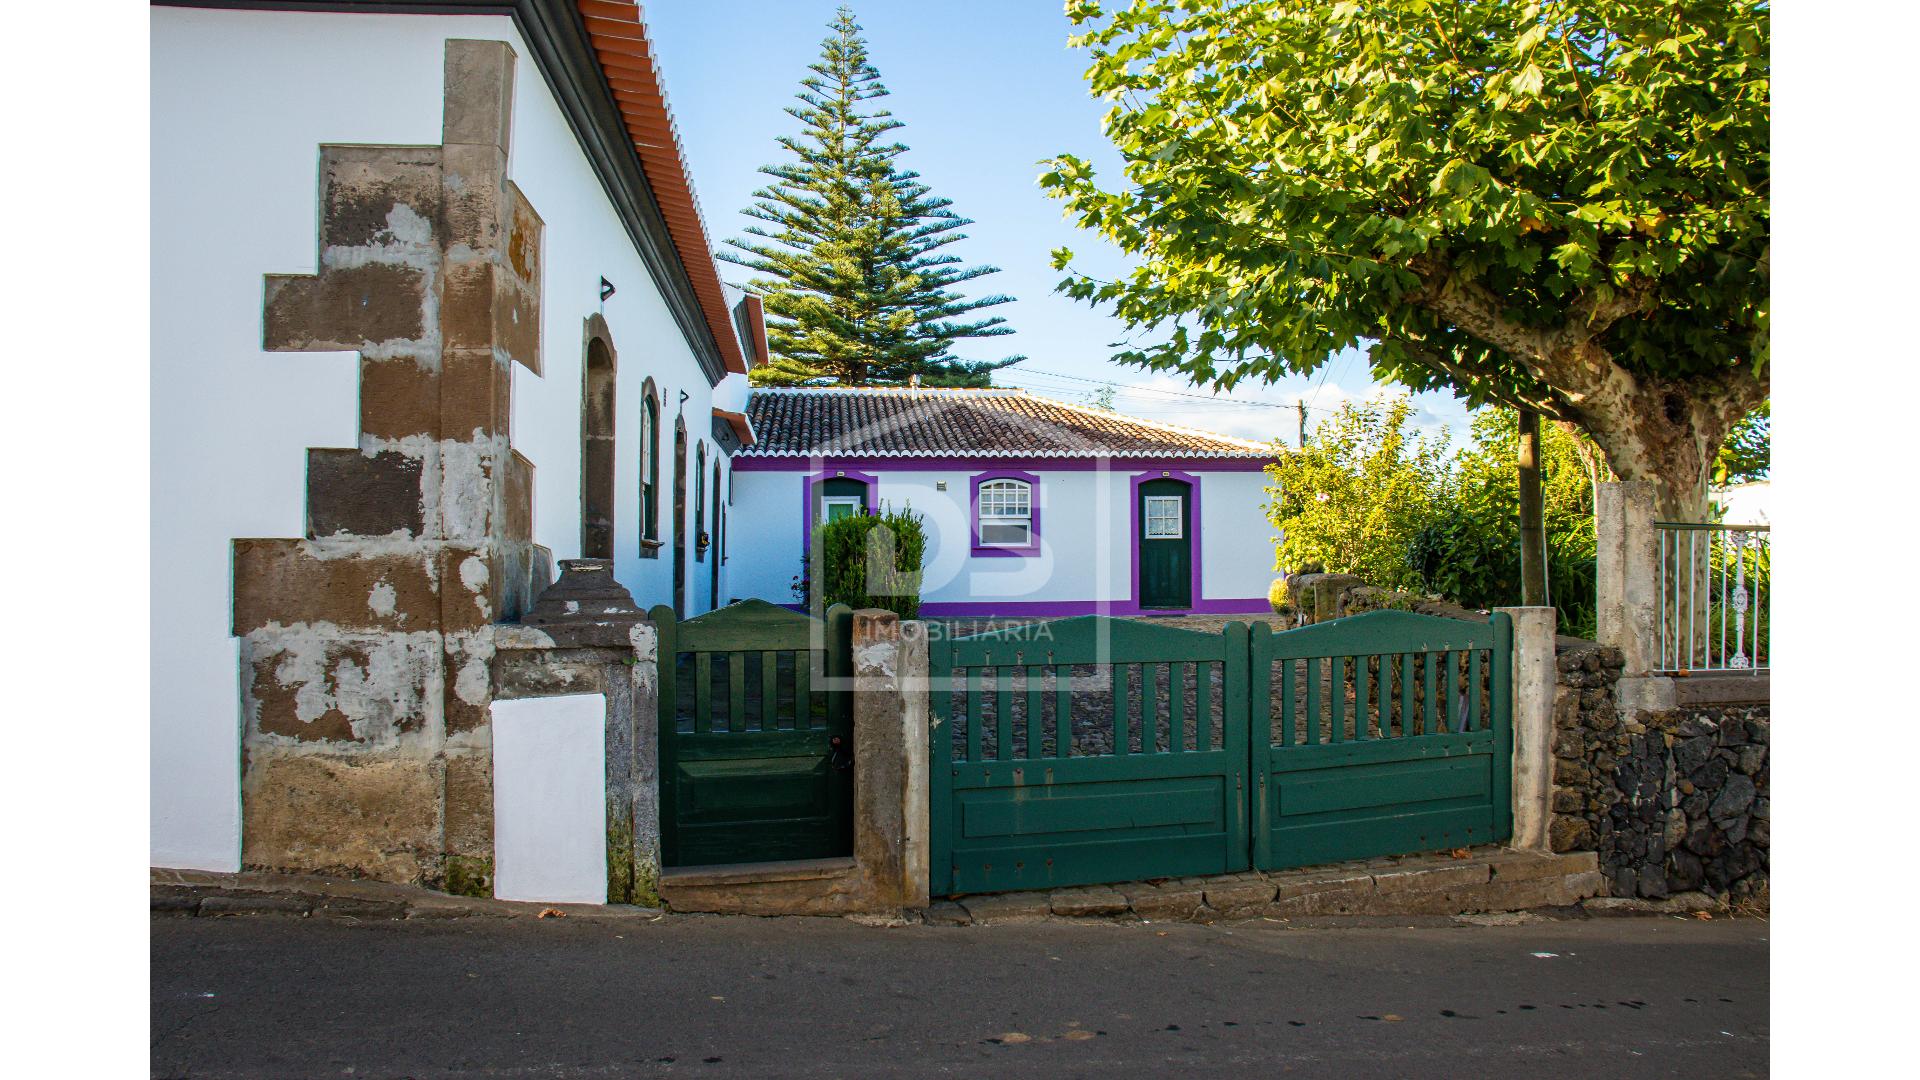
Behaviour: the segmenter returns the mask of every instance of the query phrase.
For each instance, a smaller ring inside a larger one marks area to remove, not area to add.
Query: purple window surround
[[[1204,603],[1202,589],[1202,566],[1200,477],[1174,469],[1135,473],[1129,482],[1129,516],[1131,523],[1129,546],[1131,565],[1131,613],[1142,614],[1179,610],[1198,611]],[[1141,516],[1140,485],[1156,479],[1170,479],[1183,482],[1188,487],[1186,539],[1190,549],[1190,602],[1193,606],[1188,609],[1145,609],[1140,606],[1140,580],[1139,547],[1144,525]]]
[[[1002,469],[1038,471],[1070,471],[1185,470],[1189,472],[1260,472],[1274,459],[1258,458],[1133,458],[1120,456],[1065,458],[875,457],[840,459],[809,457],[768,457],[737,455],[733,459],[733,470],[751,472],[817,472],[821,470],[850,469],[856,466],[898,471],[948,471],[969,472]]]
[[[866,485],[865,510],[870,513],[878,509],[877,495],[879,478],[875,475],[855,470],[849,467],[830,465],[819,469],[807,477],[803,485],[802,538],[801,550],[804,554],[810,547],[813,522],[812,512],[816,504],[816,488],[827,480],[843,478],[862,482]]]
[[[970,504],[971,554],[975,557],[1035,557],[1040,555],[1041,493],[1040,477],[1033,473],[1009,469],[991,469],[972,476],[970,483]],[[979,507],[981,486],[991,480],[1019,480],[1029,485],[1030,537],[1028,545],[1018,546],[989,546],[982,543],[980,535]]]

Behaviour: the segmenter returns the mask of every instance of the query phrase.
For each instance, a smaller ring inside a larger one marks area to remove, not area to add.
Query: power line
[[[1233,407],[1260,407],[1282,409],[1292,409],[1296,407],[1292,404],[1222,398],[1217,395],[1190,393],[1147,387],[1132,386],[1111,381],[1023,367],[1010,370],[1016,376],[1028,374],[1089,384],[1113,386],[1116,393],[1136,395],[1154,395],[1195,400],[1217,405]],[[1316,411],[1338,411],[1329,409]]]

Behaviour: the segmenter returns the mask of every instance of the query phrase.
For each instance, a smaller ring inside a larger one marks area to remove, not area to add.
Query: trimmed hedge
[[[817,609],[841,602],[854,609],[877,608],[893,611],[904,619],[918,618],[923,562],[926,546],[924,519],[908,509],[855,515],[817,527],[813,549],[821,554],[819,597],[812,598]]]

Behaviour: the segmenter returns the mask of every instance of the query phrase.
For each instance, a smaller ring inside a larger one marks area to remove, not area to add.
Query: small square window
[[[1183,511],[1184,497],[1177,496],[1146,496],[1145,501],[1145,539],[1183,539]]]

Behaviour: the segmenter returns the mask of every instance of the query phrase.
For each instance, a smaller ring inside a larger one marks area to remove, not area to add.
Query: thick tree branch
[[[1391,338],[1393,342],[1423,366],[1452,378],[1463,387],[1473,385],[1487,396],[1513,408],[1532,410],[1550,419],[1571,422],[1575,418],[1566,402],[1550,389],[1547,394],[1538,396],[1521,394],[1498,387],[1499,374],[1487,368],[1463,363],[1425,345],[1398,338]]]

